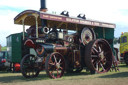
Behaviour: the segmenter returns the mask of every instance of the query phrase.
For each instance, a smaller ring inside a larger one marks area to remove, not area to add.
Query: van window
[[[121,43],[123,43],[127,42],[127,37],[125,36],[121,38]]]

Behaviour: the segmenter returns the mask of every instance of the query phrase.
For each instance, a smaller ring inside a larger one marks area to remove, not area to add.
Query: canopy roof
[[[25,25],[30,25],[28,26],[35,25],[36,19],[37,16],[38,18],[38,22],[42,23],[41,22],[40,20],[42,19],[39,18],[40,12],[39,11],[31,10],[26,10],[22,12],[17,15],[14,19],[14,23],[17,24],[18,24],[22,25],[24,23],[22,22],[23,20]]]
[[[60,22],[61,24],[61,22],[74,24],[75,26],[75,24],[82,25],[92,26],[109,28],[115,28],[116,26],[115,24],[103,22],[92,20],[87,20],[79,18],[67,17],[68,16],[58,15],[52,14],[38,11],[32,10],[26,10],[22,12],[17,15],[14,19],[14,23],[17,24],[23,24],[22,22],[23,20],[25,25],[31,25],[29,26],[34,25],[35,25],[35,19],[37,16],[38,24],[41,25],[41,19],[46,19],[48,21],[56,22]]]

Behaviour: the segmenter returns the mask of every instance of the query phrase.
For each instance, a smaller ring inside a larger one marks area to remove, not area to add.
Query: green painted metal
[[[97,27],[96,28],[95,26],[94,31],[96,35],[96,38],[99,39],[99,38],[103,38],[103,28]]]
[[[27,49],[24,49],[23,42],[23,38],[22,40],[23,36],[22,38],[23,33],[15,33],[17,34],[13,34],[9,35],[6,39],[7,39],[7,47],[8,57],[7,58],[9,62],[18,63],[19,61],[19,64],[25,52],[29,52],[28,51]]]
[[[114,29],[108,28],[106,28],[105,31],[105,39],[108,40],[109,43],[114,53],[114,47],[113,46],[114,42],[113,44],[114,36]]]
[[[113,41],[114,39],[114,29],[112,28],[105,28],[99,27],[95,27],[94,29],[96,36],[97,39],[101,38],[106,39],[109,43],[114,53]]]

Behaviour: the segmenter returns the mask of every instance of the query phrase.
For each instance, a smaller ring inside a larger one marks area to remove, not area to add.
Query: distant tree
[[[120,43],[120,36],[118,39],[118,43]]]
[[[114,44],[115,44],[119,43],[120,39],[119,41],[120,38],[114,38]]]

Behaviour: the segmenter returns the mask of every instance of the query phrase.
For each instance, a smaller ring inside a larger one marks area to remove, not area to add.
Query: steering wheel
[[[48,38],[54,40],[58,38],[58,31],[55,29],[54,29],[48,33]]]

